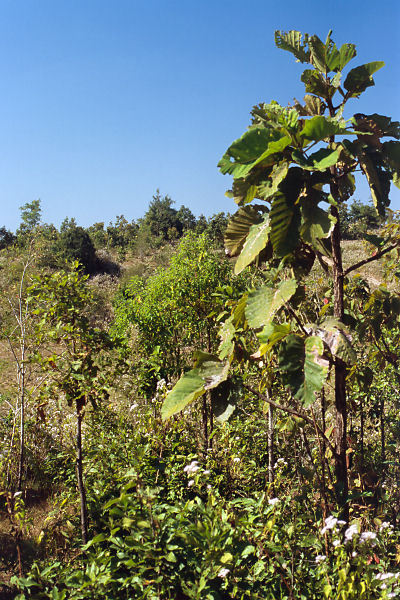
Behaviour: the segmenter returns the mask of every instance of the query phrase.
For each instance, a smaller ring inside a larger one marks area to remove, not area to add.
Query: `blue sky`
[[[217,162],[232,141],[241,135],[249,123],[249,112],[255,103],[274,99],[284,104],[304,95],[300,77],[303,65],[296,64],[292,55],[275,48],[273,31],[295,29],[325,37],[331,27],[336,43],[354,42],[359,53],[352,65],[383,59],[387,66],[374,75],[376,86],[367,90],[360,100],[353,102],[352,112],[377,112],[399,119],[400,7],[398,0],[321,2],[230,0],[107,0],[0,0],[1,147],[0,172],[1,224],[14,231],[20,222],[20,206],[37,198],[42,200],[43,220],[58,226],[65,217],[74,217],[84,227],[101,220],[107,223],[123,213],[128,220],[142,217],[156,189],[171,196],[178,208],[183,203],[197,215],[236,210],[234,202],[223,195],[232,181],[218,172]],[[400,192],[394,189],[391,207],[400,210]],[[364,185],[355,197],[367,202],[368,191]]]

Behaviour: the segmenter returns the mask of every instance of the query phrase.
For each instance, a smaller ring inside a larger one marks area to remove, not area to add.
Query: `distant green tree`
[[[86,274],[92,274],[96,272],[97,266],[97,259],[95,249],[92,241],[89,235],[85,229],[77,225],[75,219],[65,219],[60,227],[60,232],[56,240],[50,245],[49,250],[46,254],[45,263],[52,268],[63,268],[66,262],[78,261],[83,268]]]
[[[3,226],[4,227],[0,227],[0,250],[4,249],[14,243],[16,238],[15,237],[13,233],[8,230]]]
[[[168,195],[162,197],[158,188],[142,221],[143,225],[150,227],[151,234],[157,237],[161,237],[166,240],[169,238],[168,233],[170,229],[175,228],[180,236],[182,232],[182,225],[178,218],[178,211],[171,206],[175,203]]]
[[[41,221],[41,213],[40,198],[27,203],[20,208],[21,212],[21,223],[19,228],[16,233],[18,238],[22,241],[27,235],[32,234],[39,225]]]
[[[346,202],[340,206],[340,216],[343,234],[343,239],[358,239],[362,238],[364,234],[371,230],[377,229],[383,224],[384,220],[380,217],[372,203],[365,204],[358,200],[354,200],[349,207]]]
[[[97,222],[86,229],[96,249],[106,248],[107,244],[107,234],[104,228],[104,222]]]
[[[176,216],[178,221],[181,225],[183,231],[193,230],[196,225],[196,218],[188,207],[182,205],[178,211]]]

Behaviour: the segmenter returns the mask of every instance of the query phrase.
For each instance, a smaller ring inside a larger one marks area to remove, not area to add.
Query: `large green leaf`
[[[356,56],[356,48],[354,44],[343,44],[340,48],[339,52],[340,56],[340,59],[338,69],[340,71],[342,71],[345,66],[347,65],[350,60]]]
[[[385,63],[382,61],[374,61],[376,62],[367,63],[352,69],[348,74],[344,83],[344,88],[347,90],[351,97],[356,97],[358,96],[369,87],[375,85],[372,76],[378,70],[383,67]]]
[[[229,221],[224,237],[225,249],[229,256],[235,256],[239,254],[244,244],[252,226],[261,222],[262,222],[262,215],[254,208],[250,206],[244,206],[237,211]]]
[[[315,394],[323,388],[328,372],[329,362],[323,358],[324,347],[321,339],[315,336],[311,336],[306,339],[305,346],[304,381],[297,393],[296,396],[305,406],[311,405],[315,400]]]
[[[301,76],[301,80],[305,85],[306,92],[309,94],[314,94],[322,97],[327,100],[330,96],[330,88],[322,74],[316,70],[312,69],[306,69]]]
[[[274,166],[267,179],[258,185],[258,197],[264,200],[271,198],[277,191],[279,186],[286,176],[288,172],[289,168],[289,164],[286,160],[278,163]]]
[[[255,166],[265,160],[271,155],[277,152],[280,152],[290,144],[291,138],[280,131],[271,127],[260,126],[262,127],[253,127],[246,132],[228,148],[218,165],[223,174],[232,174],[235,178],[242,177],[246,177]]]
[[[281,282],[277,288],[273,288],[264,286],[248,293],[247,304],[245,313],[250,327],[258,329],[271,321],[274,316],[285,304],[292,297],[296,290],[297,284],[295,278]]]
[[[282,372],[284,384],[288,386],[292,392],[295,398],[302,402],[306,407],[312,404],[315,400],[315,394],[321,390],[325,382],[328,372],[328,362],[323,357],[323,343],[321,339],[316,336],[311,336],[307,338],[305,342],[301,337],[293,334],[286,337],[281,345],[278,357],[279,365]]]
[[[275,31],[275,43],[278,48],[291,52],[296,58],[298,62],[309,62],[310,58],[310,51],[306,49],[307,47],[308,37],[307,33],[304,37],[304,43],[302,40],[302,36],[301,32],[294,30],[290,30],[289,32]]]
[[[288,335],[291,333],[291,325],[287,323],[278,324],[271,321],[264,326],[264,328],[257,335],[261,343],[258,353],[260,357],[271,350],[275,345],[281,341]]]
[[[162,420],[165,420],[184,409],[190,403],[197,399],[206,391],[214,388],[227,379],[229,368],[229,363],[221,362],[216,356],[206,353],[198,352],[195,364],[195,368],[184,374],[168,394],[164,401],[161,411]]]
[[[277,256],[282,257],[290,253],[297,246],[299,239],[298,225],[299,215],[299,209],[293,202],[282,193],[277,193],[274,198],[271,206],[270,217],[270,240]]]
[[[325,74],[327,72],[335,70],[339,65],[340,56],[336,46],[330,38],[331,31],[329,32],[325,45],[318,36],[314,35],[309,37],[308,42],[311,53],[311,63],[320,71]]]
[[[165,420],[184,409],[187,405],[195,400],[204,393],[204,381],[197,369],[193,369],[182,376],[174,387],[169,393],[164,401],[161,411],[162,419]]]
[[[301,135],[308,140],[317,142],[330,137],[330,136],[337,135],[354,134],[354,131],[348,130],[343,123],[337,121],[328,117],[319,115],[307,120],[301,132]]]
[[[269,240],[270,225],[268,213],[264,217],[262,222],[254,225],[250,229],[244,245],[235,265],[235,274],[238,274],[255,259],[266,246]]]
[[[326,252],[325,246],[321,244],[320,240],[329,237],[330,234],[335,222],[334,218],[326,211],[321,208],[315,203],[306,201],[302,205],[301,209],[302,217],[302,222],[300,230],[300,234],[302,238],[306,243],[311,245],[314,249],[325,254]]]
[[[307,158],[299,151],[292,151],[292,159],[303,168],[312,171],[312,170],[323,171],[336,164],[339,158],[340,153],[340,149],[332,150],[328,148],[322,148],[312,154]]]
[[[221,360],[232,354],[234,347],[233,339],[236,330],[233,324],[233,317],[231,316],[224,322],[220,329],[218,333],[221,341],[219,347],[219,353],[218,355]]]

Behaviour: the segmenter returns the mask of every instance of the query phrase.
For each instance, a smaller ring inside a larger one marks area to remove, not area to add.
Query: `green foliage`
[[[15,241],[15,236],[3,226],[4,227],[0,227],[0,250],[2,250],[13,244]]]
[[[217,300],[213,295],[217,287],[233,282],[229,263],[220,260],[210,248],[210,240],[204,235],[198,236],[192,232],[183,238],[167,269],[161,269],[145,281],[137,277],[133,278],[117,297],[115,312],[115,328],[121,334],[129,331],[132,325],[137,328],[140,341],[146,352],[151,353],[157,345],[162,348],[164,364],[169,364],[172,373],[178,373],[180,369],[186,365],[194,343],[211,352],[216,348],[217,319],[218,313]],[[238,286],[243,286],[243,280],[238,280]]]
[[[21,223],[19,228],[17,231],[17,237],[21,237],[21,240],[28,235],[32,234],[39,225],[41,220],[41,213],[40,198],[27,203],[20,208],[21,212]]]

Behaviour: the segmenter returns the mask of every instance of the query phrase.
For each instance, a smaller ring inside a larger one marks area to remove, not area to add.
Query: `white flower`
[[[233,462],[238,463],[240,462],[240,458],[238,457],[234,457],[233,460]]]
[[[165,379],[162,379],[157,382],[157,386],[156,387],[157,391],[165,389],[166,385],[166,383]]]
[[[318,564],[326,560],[326,555],[317,555],[315,561]]]
[[[380,525],[379,531],[381,532],[387,529],[389,531],[393,529],[392,525],[388,522],[384,521],[386,522],[382,522],[381,527]]]
[[[206,470],[202,473],[205,475],[209,475],[210,474],[210,470]]]
[[[137,408],[138,406],[138,402],[137,404],[136,402],[132,404],[129,409],[130,412]]]
[[[209,484],[207,484],[207,486],[206,486],[208,491],[210,491],[212,488],[213,487]]]
[[[189,464],[184,467],[184,472],[186,472],[188,474],[192,474],[198,471],[199,467],[198,465],[198,461],[194,460]]]
[[[353,524],[348,528],[346,529],[345,534],[345,540],[346,542],[351,541],[356,534],[358,534],[358,526],[357,524]]]
[[[194,485],[195,481],[193,479],[189,481],[187,485],[189,486],[187,487],[192,487]]]
[[[371,542],[372,545],[375,545],[376,543],[377,534],[375,532],[367,531],[365,532],[363,532],[360,537],[360,543]]]
[[[378,573],[375,577],[375,579],[382,581],[395,577],[395,574],[393,573],[387,572],[389,573]]]
[[[340,545],[340,541],[338,540],[334,540],[333,542],[333,546],[336,547]]]
[[[274,506],[279,502],[279,498],[271,498],[273,499],[268,499],[268,504],[272,506]]]
[[[22,495],[22,491],[18,491],[14,493],[13,497],[16,498]]]
[[[353,551],[351,555],[353,558],[357,557],[358,553],[355,551]]]
[[[325,526],[322,528],[321,533],[321,534],[325,534],[327,532],[326,531],[334,529],[336,527],[338,520],[335,516],[334,518],[332,515],[325,519]]]
[[[229,569],[225,568],[221,568],[217,575],[217,576],[221,578],[225,578],[228,574],[230,571]]]

